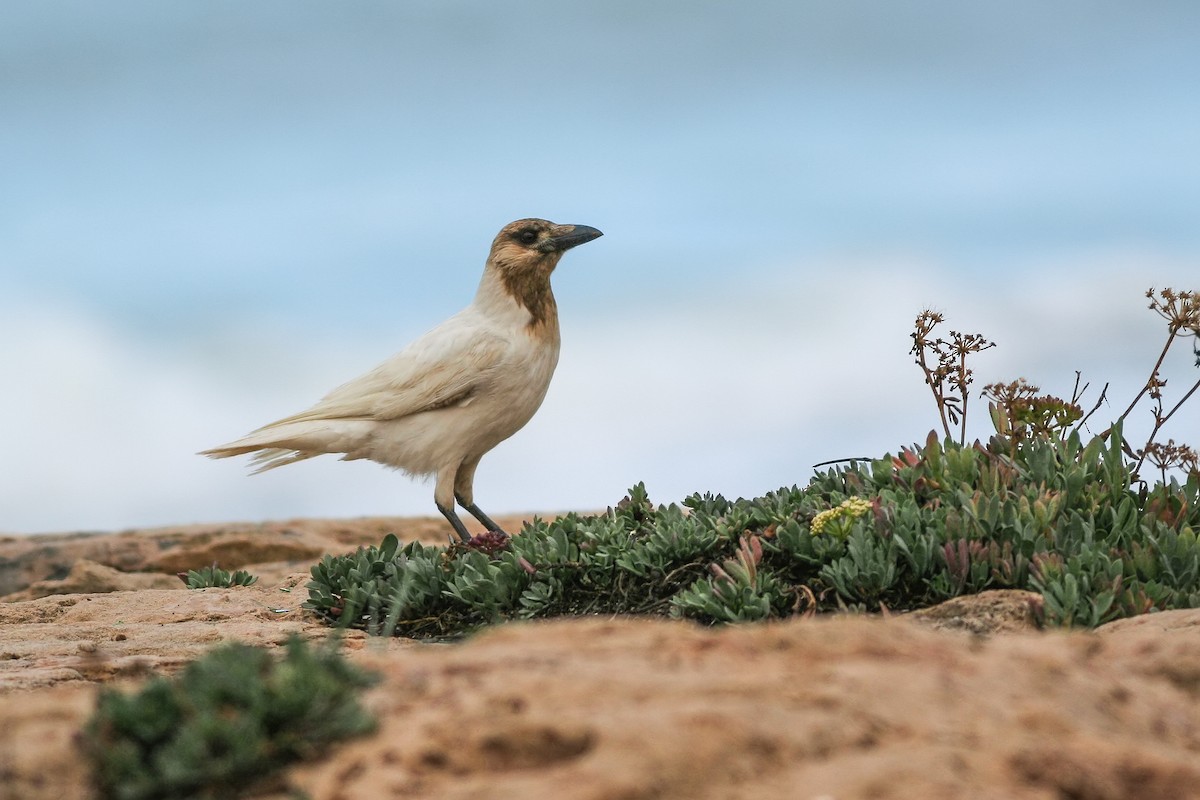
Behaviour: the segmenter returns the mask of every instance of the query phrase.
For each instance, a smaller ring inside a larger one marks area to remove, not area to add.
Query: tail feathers
[[[258,474],[279,467],[305,460],[321,454],[320,452],[308,452],[278,448],[268,448],[258,451],[252,458],[253,469],[251,474]]]
[[[228,444],[199,452],[212,458],[223,458],[254,453],[252,462],[255,474],[327,453],[347,453],[357,448],[364,432],[360,423],[338,421],[334,423],[295,422],[262,429]]]

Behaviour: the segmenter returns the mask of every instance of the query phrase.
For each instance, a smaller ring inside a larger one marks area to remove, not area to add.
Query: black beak
[[[557,251],[562,252],[595,239],[603,235],[598,229],[584,225],[562,225],[555,228],[556,235],[546,241]]]

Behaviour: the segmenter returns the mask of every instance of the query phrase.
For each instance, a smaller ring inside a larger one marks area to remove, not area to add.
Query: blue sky
[[[596,225],[607,236],[570,254],[554,278],[565,330],[561,369],[539,417],[482,463],[479,502],[494,511],[605,507],[638,479],[662,502],[698,489],[745,495],[808,479],[811,463],[846,455],[878,455],[923,437],[936,418],[907,352],[912,317],[932,304],[959,330],[979,330],[1000,344],[977,360],[978,383],[1024,376],[1051,391],[1068,392],[1076,369],[1109,388],[1116,414],[1144,379],[1164,332],[1140,296],[1149,285],[1200,288],[1199,7],[1192,3],[690,3],[46,2],[7,8],[0,32],[0,418],[8,422],[0,457],[0,531],[26,532],[238,519],[430,512],[431,488],[374,466],[322,459],[249,480],[238,463],[201,460],[192,454],[298,409],[392,352],[470,300],[490,239],[502,224],[525,215]],[[1166,434],[1200,445],[1200,412],[1190,407]],[[1171,387],[1190,385],[1197,373],[1181,353]]]

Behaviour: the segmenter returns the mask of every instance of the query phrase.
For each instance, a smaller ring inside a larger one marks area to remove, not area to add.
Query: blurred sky
[[[482,461],[477,500],[490,512],[604,508],[640,479],[660,503],[700,490],[744,496],[807,480],[818,460],[883,454],[925,437],[937,416],[908,350],[912,319],[927,305],[946,313],[949,328],[983,333],[999,345],[975,360],[977,384],[1021,377],[1068,395],[1077,369],[1096,386],[1110,380],[1108,419],[1132,400],[1165,339],[1165,325],[1144,307],[1148,286],[1200,287],[1200,5],[1193,2],[683,2],[203,2],[44,0],[5,6],[0,39],[0,532],[39,532],[242,519],[432,513],[432,487],[368,463],[320,459],[248,479],[244,464],[193,455],[302,407],[380,360],[470,301],[492,236],[506,222],[526,215],[597,226],[606,236],[567,255],[554,276],[565,340],[558,375],[535,421]],[[1199,377],[1186,344],[1167,365],[1169,402]],[[1200,397],[1164,433],[1200,446]],[[987,435],[986,412],[977,406],[970,435]]]

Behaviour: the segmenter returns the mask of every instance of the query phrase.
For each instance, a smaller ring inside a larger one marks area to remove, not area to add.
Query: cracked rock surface
[[[500,626],[455,645],[346,636],[348,657],[384,677],[364,698],[381,723],[377,733],[341,745],[287,772],[255,796],[279,800],[302,795],[318,800],[366,798],[774,798],[1051,799],[1200,798],[1200,611],[1175,611],[1116,622],[1095,632],[1039,632],[1023,622],[1032,598],[1017,595],[963,598],[931,619],[830,617],[715,629],[657,619],[570,619]],[[135,686],[150,673],[171,673],[218,642],[237,640],[275,647],[294,632],[313,639],[328,635],[328,628],[299,609],[307,577],[302,567],[245,588],[193,590],[154,588],[52,595],[0,603],[0,796],[27,800],[92,798],[87,767],[75,747],[74,735],[90,714],[98,685]],[[371,526],[361,536],[372,543],[383,534]],[[142,571],[147,562],[130,560],[129,572]],[[354,521],[336,523],[345,539]],[[176,538],[168,551],[190,546]]]

